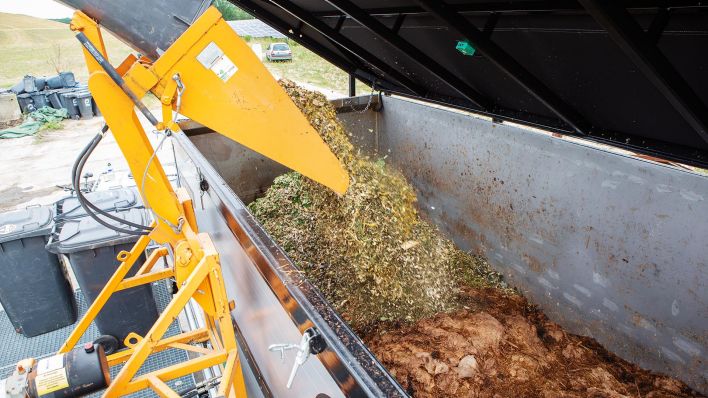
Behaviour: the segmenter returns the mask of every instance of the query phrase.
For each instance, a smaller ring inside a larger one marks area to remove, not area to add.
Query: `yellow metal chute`
[[[180,76],[185,86],[180,109],[180,113],[231,139],[320,183],[341,194],[346,192],[350,178],[340,163],[300,111],[249,47],[223,19],[217,10],[212,7],[205,12],[170,48],[151,68],[156,75],[169,78],[176,74]],[[162,86],[158,84],[153,91],[160,95]]]

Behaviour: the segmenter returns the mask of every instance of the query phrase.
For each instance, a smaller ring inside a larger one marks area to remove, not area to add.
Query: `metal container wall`
[[[705,363],[708,346],[707,286],[708,177],[684,170],[508,124],[499,124],[466,113],[387,96],[381,113],[360,114],[353,112],[339,115],[354,136],[355,145],[383,157],[403,172],[417,189],[420,209],[463,249],[481,253],[550,318],[572,332],[593,337],[611,351],[641,366],[677,377],[703,393],[708,391],[708,375]],[[226,181],[239,181],[233,187],[237,194],[261,191],[278,168],[259,164],[257,177],[249,179],[243,160],[248,151],[215,135],[198,135],[191,138]]]
[[[247,363],[243,368],[249,370],[247,378],[260,380],[260,391],[266,396],[314,397],[319,396],[339,397],[343,396],[402,397],[407,395],[338,315],[331,308],[316,289],[296,271],[281,249],[274,244],[249,213],[245,206],[185,135],[177,134],[175,150],[181,185],[185,187],[193,199],[200,231],[210,233],[219,254],[228,296],[236,302],[236,309],[231,313],[238,325],[236,332]],[[280,361],[277,353],[267,350],[270,344],[300,341],[303,332],[313,325],[317,327],[327,343],[327,349],[319,355],[311,357],[299,370],[291,390],[286,385],[295,355],[288,352],[285,361]],[[220,154],[223,160],[233,159],[232,169],[249,164],[238,172],[247,180],[242,187],[253,195],[261,180],[260,174],[246,171],[265,170],[262,182],[269,185],[282,168],[252,152],[246,153],[244,147],[229,140],[232,145]],[[215,148],[220,141],[209,142],[216,134],[204,134],[202,143]],[[248,180],[254,185],[247,188]]]

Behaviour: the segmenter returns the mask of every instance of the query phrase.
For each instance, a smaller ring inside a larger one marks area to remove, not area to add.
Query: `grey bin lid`
[[[114,189],[103,191],[96,191],[85,194],[87,200],[95,205],[100,209],[106,211],[116,211],[125,210],[134,207],[143,206],[135,189],[129,188]],[[87,214],[75,196],[71,196],[57,202],[56,213],[56,221],[85,217]]]
[[[85,217],[78,219],[65,221],[62,226],[58,234],[58,238],[48,247],[53,252],[67,254],[127,243],[131,243],[138,240],[139,236],[121,233],[108,228],[100,224],[91,217]],[[127,221],[143,225],[149,225],[150,221],[145,210],[136,208],[124,211],[112,212],[110,213]],[[102,218],[112,225],[126,229],[126,226],[115,221],[104,218]]]
[[[7,242],[24,238],[49,235],[52,230],[54,224],[53,219],[53,212],[51,208],[42,206],[33,206],[22,210],[14,211],[0,214],[0,243]]]

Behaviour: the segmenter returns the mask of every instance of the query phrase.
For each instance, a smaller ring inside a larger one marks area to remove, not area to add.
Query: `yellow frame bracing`
[[[108,366],[124,363],[123,368],[104,393],[104,397],[117,397],[133,393],[149,387],[162,397],[179,397],[165,382],[214,366],[222,367],[222,377],[219,389],[219,397],[245,397],[246,393],[230,314],[233,304],[227,301],[217,254],[207,234],[197,234],[202,253],[191,259],[178,260],[174,268],[152,271],[158,260],[169,254],[165,248],[154,249],[133,277],[125,278],[150,241],[149,235],[141,237],[130,252],[120,252],[118,258],[122,261],[116,272],[82,318],[59,352],[67,352],[73,348],[113,293],[118,291],[175,276],[175,268],[192,267],[190,274],[182,284],[180,289],[147,334],[142,337],[133,332],[127,336],[124,343],[128,348],[108,356]],[[204,305],[207,327],[165,338],[163,336],[171,324],[192,297],[203,302],[206,297],[208,310]],[[186,362],[165,368],[134,378],[135,374],[150,355],[167,349],[180,349],[201,355]],[[193,345],[209,341],[211,348]]]
[[[155,62],[130,55],[116,69],[123,79],[125,88],[119,87],[85,48],[84,55],[90,75],[89,87],[129,166],[144,203],[158,215],[149,234],[140,238],[130,252],[122,252],[117,256],[120,266],[59,351],[67,352],[74,347],[111,295],[118,291],[167,278],[175,278],[179,291],[144,337],[131,332],[124,342],[128,349],[108,356],[109,365],[125,364],[104,393],[104,397],[118,397],[149,387],[162,397],[177,397],[176,393],[167,386],[167,381],[213,366],[222,368],[219,397],[246,397],[246,391],[230,313],[236,305],[228,300],[217,253],[208,235],[199,232],[191,198],[184,189],[173,190],[134,110],[134,104],[124,89],[130,90],[138,99],[150,91],[161,101],[163,120],[155,128],[180,133],[171,116],[179,101],[180,113],[342,194],[350,184],[348,174],[330,150],[248,46],[239,38],[214,7],[210,7]],[[194,299],[204,312],[207,327],[163,339],[166,331],[190,299]],[[166,349],[183,349],[199,355],[189,361],[136,377],[136,373],[150,355]],[[98,23],[78,10],[71,21],[71,30],[81,33],[108,59]],[[133,277],[125,277],[151,241],[171,248],[174,256],[170,269],[153,270],[155,263],[170,252],[165,248],[155,249]],[[199,60],[204,52],[216,48],[220,54],[211,66]],[[230,73],[222,74],[223,65],[231,65]],[[178,91],[176,75],[185,89]],[[208,341],[210,348],[194,345]]]

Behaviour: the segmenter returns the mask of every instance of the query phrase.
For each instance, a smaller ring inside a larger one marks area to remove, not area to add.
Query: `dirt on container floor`
[[[567,333],[519,295],[508,295],[496,289],[479,289],[469,288],[464,290],[460,297],[463,308],[457,311],[439,314],[408,325],[381,324],[379,330],[368,333],[364,340],[381,362],[413,397],[486,397],[601,398],[629,397],[648,398],[671,397],[702,397],[678,380],[647,371],[616,356],[606,350],[593,339]]]
[[[700,396],[679,381],[646,371],[611,354],[592,339],[569,334],[506,285],[483,258],[460,251],[431,224],[421,219],[417,213],[413,188],[402,175],[386,165],[384,159],[369,159],[355,151],[333,109],[322,95],[305,90],[288,81],[280,81],[284,88],[351,174],[352,184],[346,195],[340,197],[294,172],[278,177],[264,196],[249,205],[252,212],[290,257],[368,344],[373,352],[413,397],[639,397],[643,398]]]

